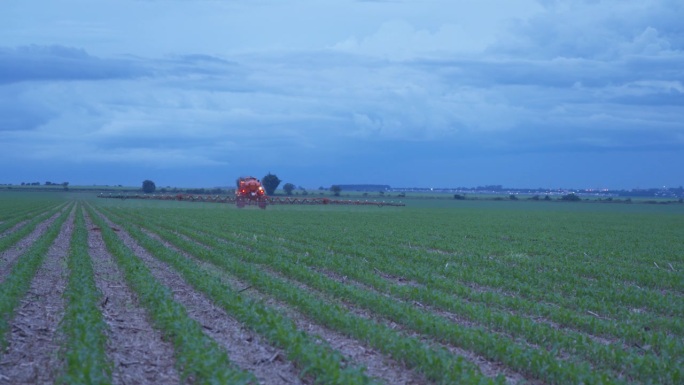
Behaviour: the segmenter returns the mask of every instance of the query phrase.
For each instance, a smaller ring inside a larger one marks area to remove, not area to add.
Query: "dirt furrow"
[[[366,367],[366,374],[388,384],[398,385],[409,384],[425,384],[430,382],[421,374],[406,368],[395,360],[384,355],[379,351],[341,333],[332,330],[316,323],[284,303],[262,294],[254,289],[244,294],[269,306],[279,309],[295,322],[297,328],[326,342],[334,349],[340,352],[349,361],[356,365]],[[200,268],[211,271],[220,270],[208,262],[201,261],[163,240],[154,233],[144,230],[146,234],[160,241],[167,247],[181,254],[197,263]],[[243,290],[251,286],[233,277],[226,274],[221,274],[221,279],[236,290]]]
[[[536,383],[534,380],[527,378],[521,374],[512,370],[501,363],[489,360],[475,353],[451,344],[445,344],[434,340],[433,338],[407,328],[390,320],[362,308],[351,302],[343,300],[341,301],[331,297],[324,293],[301,282],[292,279],[269,267],[260,266],[264,271],[274,276],[284,280],[301,289],[314,293],[324,299],[331,303],[336,303],[344,308],[350,313],[359,317],[385,324],[392,329],[399,331],[406,336],[417,339],[426,344],[444,348],[456,356],[460,356],[478,366],[482,374],[488,377],[494,378],[500,375],[504,376],[507,384],[528,383]],[[346,277],[340,277],[340,283],[348,284]],[[473,323],[467,323],[462,326],[471,327]]]
[[[258,335],[245,327],[222,309],[215,305],[205,296],[190,285],[173,269],[166,264],[156,259],[134,240],[127,232],[121,230],[116,233],[120,238],[150,269],[155,278],[173,291],[174,299],[186,308],[189,316],[199,322],[203,327],[205,333],[220,344],[226,351],[230,360],[237,366],[254,374],[261,384],[271,385],[280,384],[303,384],[298,375],[298,371],[292,362],[285,359],[286,355],[281,349],[272,346]],[[115,226],[110,220],[103,216],[109,225]]]
[[[44,221],[38,224],[32,232],[8,249],[0,253],[0,282],[4,281],[9,273],[17,258],[38,239],[43,235],[52,224],[62,213],[65,208],[64,208]]]
[[[3,238],[17,231],[27,224],[29,221],[28,219],[19,222],[4,231],[0,232],[0,238]],[[1,224],[5,222],[0,222],[0,224]]]
[[[33,279],[29,290],[11,323],[11,331],[8,337],[8,345],[1,364],[3,376],[0,382],[6,381],[12,384],[33,384],[52,383],[57,375],[60,362],[58,356],[61,339],[56,331],[64,314],[65,302],[62,296],[66,287],[68,274],[66,265],[74,223],[74,208],[69,217],[62,226],[59,234],[49,249],[41,266]]]
[[[340,352],[350,362],[357,366],[366,367],[366,375],[380,380],[385,383],[394,385],[423,384],[431,383],[422,374],[407,368],[392,358],[385,355],[376,349],[367,345],[362,342],[335,331],[316,323],[284,303],[256,292],[252,298],[259,299],[269,306],[280,310],[295,322],[297,328],[326,342],[334,349]]]
[[[113,364],[112,380],[114,384],[180,384],[179,375],[175,367],[174,352],[172,344],[164,340],[160,332],[153,328],[144,310],[137,302],[136,296],[127,286],[122,273],[116,264],[112,255],[107,251],[99,229],[93,223],[88,215],[85,215],[88,231],[88,246],[94,269],[96,285],[104,298],[102,304],[103,317],[109,328],[108,335],[107,354]]]
[[[390,326],[394,329],[400,330],[411,337],[419,339],[428,344],[432,344],[446,348],[453,354],[464,358],[478,366],[482,374],[491,377],[502,375],[506,378],[507,384],[528,383],[539,383],[539,381],[529,378],[507,367],[502,363],[490,360],[478,354],[454,345],[434,342],[432,338],[424,336],[401,325],[389,321]],[[322,274],[340,283],[347,285],[352,285],[363,290],[369,291],[401,303],[408,303],[403,300],[377,291],[371,287],[338,274],[321,268],[311,268],[312,272]],[[414,301],[410,305],[447,319],[451,322],[469,328],[478,327],[477,323],[467,320],[456,314],[436,309]],[[382,318],[351,303],[345,301],[341,304],[351,312],[364,318],[373,319],[383,322]],[[299,282],[293,281],[278,272],[268,269],[269,272],[273,274],[308,289],[308,286]],[[526,343],[529,348],[540,349],[537,345]],[[327,295],[321,293],[322,297]],[[502,333],[502,337],[506,335]]]
[[[542,316],[531,315],[524,312],[510,309],[506,309],[504,310],[511,313],[511,314],[526,318],[536,323],[545,324],[557,330],[564,330],[581,334],[586,336],[595,342],[605,345],[615,344],[620,342],[618,338],[601,336],[590,333],[579,329],[561,325]],[[376,273],[384,279],[393,284],[402,285],[406,285],[407,279],[400,277],[394,277],[384,273],[376,269]],[[461,283],[478,292],[485,292],[482,286],[471,283]],[[476,305],[486,305],[486,303],[477,302],[452,294],[453,297]],[[488,292],[497,294],[503,296],[512,296],[505,292],[495,289],[489,288]],[[622,343],[623,348],[627,350],[630,348]]]

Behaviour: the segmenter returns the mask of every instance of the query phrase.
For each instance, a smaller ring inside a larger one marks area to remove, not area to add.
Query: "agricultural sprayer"
[[[355,200],[335,199],[316,197],[277,197],[267,196],[261,182],[257,179],[253,177],[242,177],[238,179],[234,196],[226,195],[173,194],[135,194],[113,193],[108,194],[102,193],[97,196],[101,198],[130,199],[162,200],[173,201],[207,202],[220,203],[234,203],[239,209],[251,205],[257,206],[264,209],[269,205],[292,205],[296,204],[303,205],[366,205],[381,206],[405,206],[405,204],[400,202],[393,202],[366,200]]]

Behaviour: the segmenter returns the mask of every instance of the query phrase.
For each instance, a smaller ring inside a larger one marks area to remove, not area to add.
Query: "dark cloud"
[[[9,102],[0,100],[0,131],[21,131],[34,129],[50,121],[56,114],[48,110],[34,106],[17,105],[15,102]]]
[[[37,128],[47,123],[58,115],[55,110],[45,105],[45,103],[33,101],[26,97],[25,92],[21,86],[5,85],[0,87],[0,132],[19,131],[25,131]]]
[[[312,187],[337,183],[390,183],[394,185],[448,186],[485,184],[578,186],[593,183],[627,187],[681,178],[681,170],[650,170],[657,162],[680,160],[684,143],[684,45],[681,1],[545,1],[542,8],[524,1],[515,3],[527,10],[492,44],[509,13],[490,19],[491,6],[441,2],[406,2],[405,12],[385,12],[394,6],[378,1],[360,8],[357,1],[296,11],[297,17],[282,16],[288,7],[268,0],[257,13],[251,3],[240,10],[209,1],[200,18],[187,16],[197,3],[171,2],[164,17],[152,20],[153,8],[139,9],[135,21],[123,13],[94,21],[89,13],[71,23],[55,23],[43,33],[51,39],[15,40],[16,45],[57,40],[62,46],[34,45],[0,49],[0,140],[9,150],[0,154],[3,163],[31,161],[53,165],[67,157],[71,163],[97,163],[103,170],[83,169],[88,183],[103,174],[110,183],[137,183],[153,174],[159,185],[191,183],[203,186],[232,182],[234,175],[276,173],[287,181]],[[345,18],[329,10],[344,8],[358,15],[358,22],[335,24]],[[471,25],[456,15],[474,11]],[[101,56],[101,52],[130,52],[131,56]],[[4,36],[21,36],[19,23]],[[639,176],[626,170],[644,164]]]
[[[56,45],[50,46],[31,45],[14,48],[0,48],[0,83],[11,83],[29,81],[62,80],[68,81],[73,80],[91,80],[135,78],[147,75],[151,72],[134,60],[102,59],[90,55],[84,50]]]
[[[231,72],[239,70],[239,65],[235,62],[226,60],[215,56],[199,54],[190,54],[186,55],[173,55],[164,60],[157,61],[157,70],[158,72],[163,70],[165,74],[183,74],[188,75],[193,74],[216,75],[226,75]]]

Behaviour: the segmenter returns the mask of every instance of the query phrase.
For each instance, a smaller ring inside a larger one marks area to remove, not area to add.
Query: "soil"
[[[432,345],[444,348],[448,350],[456,356],[460,356],[476,365],[482,374],[488,377],[494,378],[501,375],[505,378],[507,384],[528,383],[537,383],[533,379],[527,378],[523,375],[508,368],[503,364],[489,360],[479,355],[454,345],[439,343],[426,338],[420,334],[407,329],[396,323],[390,320],[380,319],[374,316],[370,312],[347,303],[339,303],[343,306],[351,313],[367,319],[375,319],[379,322],[388,324],[391,328],[402,331],[406,335],[420,340],[428,345]],[[414,301],[413,305],[425,311],[429,311],[433,313],[446,318],[450,321],[466,327],[472,327],[476,324],[463,319],[457,315],[428,307],[420,303]],[[345,284],[350,284],[380,294],[372,288],[358,282],[350,280],[346,277],[333,272],[318,268],[312,270],[325,275],[332,279]],[[316,292],[316,290],[298,282],[291,282],[295,285],[297,285],[310,292]],[[284,279],[288,279],[275,272],[269,271],[273,274],[279,276]],[[399,302],[405,302],[404,300],[394,298]]]
[[[103,296],[102,309],[104,319],[109,328],[108,333],[107,354],[113,363],[112,379],[114,384],[180,384],[180,378],[175,366],[172,344],[164,340],[160,332],[153,328],[145,311],[137,302],[136,296],[126,285],[122,273],[117,266],[112,255],[106,249],[100,231],[86,214],[86,225],[88,229],[88,241],[89,253],[92,259],[97,287]]]
[[[298,329],[319,338],[341,353],[353,365],[366,367],[366,374],[388,384],[402,385],[407,384],[421,384],[430,383],[421,374],[406,368],[395,360],[384,355],[375,349],[343,334],[329,329],[312,321],[300,313],[281,302],[260,293],[252,289],[243,293],[255,300],[263,302],[267,305],[280,310],[293,320]],[[201,268],[215,270],[219,269],[209,263],[198,260],[193,256],[182,251],[150,232],[145,232],[150,236],[163,242],[165,246],[176,251],[193,260]],[[250,286],[233,277],[223,275],[223,281],[237,290],[243,290]]]
[[[65,289],[67,280],[66,263],[74,220],[74,209],[67,220],[63,225],[58,236],[49,249],[42,264],[31,283],[30,289],[18,308],[15,317],[11,321],[11,327],[7,340],[8,344],[0,363],[0,383],[17,384],[42,384],[53,383],[59,367],[58,351],[60,347],[60,337],[57,330],[64,313],[65,304],[62,295]],[[12,260],[18,258],[13,253],[19,253],[43,234],[60,213],[40,224],[27,238],[22,240],[16,248],[9,251],[14,256]]]
[[[88,250],[94,267],[96,286],[102,294],[101,311],[108,328],[106,353],[112,364],[112,383],[117,384],[182,384],[175,364],[173,347],[152,324],[144,308],[140,306],[135,294],[128,286],[112,255],[107,251],[99,229],[82,209],[73,209],[32,282],[29,290],[12,320],[7,347],[0,357],[0,384],[52,384],[58,376],[61,364],[60,349],[65,343],[58,330],[66,304],[62,297],[68,280],[66,264],[75,215],[83,215],[88,229]],[[160,283],[172,289],[174,299],[188,310],[188,315],[201,325],[205,334],[223,347],[232,363],[256,376],[260,384],[312,384],[313,378],[299,378],[300,367],[286,358],[287,354],[244,325],[191,286],[172,268],[155,258],[137,243],[127,232],[101,216],[123,242],[145,264]],[[365,367],[367,375],[387,384],[422,384],[431,383],[423,375],[362,342],[314,322],[290,306],[252,288],[246,283],[222,271],[221,279],[243,295],[280,311],[292,319],[298,329],[329,345],[341,353],[349,365]],[[407,329],[387,319],[381,319],[371,312],[341,301],[336,302],[355,315],[383,323],[405,335],[416,338],[427,344],[447,349],[455,356],[460,356],[478,366],[481,372],[488,377],[504,376],[509,384],[537,381],[459,347],[440,343],[419,333]],[[0,282],[4,281],[18,259],[54,222],[67,206],[39,224],[35,230],[0,255]],[[413,301],[412,305],[466,327],[474,326],[461,316]],[[143,230],[150,236],[162,241],[165,245],[197,263],[199,269],[221,270],[178,249],[148,230]],[[319,273],[337,281],[361,287],[365,290],[375,290],[326,269],[313,269],[312,273]],[[423,286],[415,281],[378,272],[382,278],[398,285]],[[301,283],[289,280],[293,285],[326,298],[323,294]],[[539,316],[535,322],[561,327]],[[266,267],[268,273],[288,279]],[[7,231],[16,231],[16,226]],[[599,340],[603,344],[611,341]]]
[[[142,260],[159,282],[173,289],[174,300],[182,304],[188,311],[188,315],[202,325],[205,333],[219,343],[226,351],[231,362],[242,369],[250,371],[255,375],[261,384],[269,385],[282,384],[302,384],[297,375],[298,371],[292,362],[285,359],[286,354],[281,350],[270,345],[256,334],[245,327],[223,310],[212,303],[207,297],[193,289],[183,278],[166,264],[156,259],[142,247],[124,230],[120,230],[116,233],[124,243],[128,247]],[[103,217],[111,227],[115,225]]]
[[[22,239],[16,244],[8,249],[0,253],[0,282],[3,282],[11,270],[14,263],[19,256],[25,252],[27,248],[28,248],[40,238],[62,213],[63,209],[59,211],[46,220],[38,224],[34,230],[27,236]],[[16,226],[10,231],[16,231],[17,227]],[[9,233],[5,233],[7,236]]]
[[[17,223],[11,227],[1,232],[0,233],[0,238],[2,238],[7,236],[17,231],[26,225],[29,221],[30,220],[24,220]],[[0,224],[0,225],[5,222],[3,220]]]

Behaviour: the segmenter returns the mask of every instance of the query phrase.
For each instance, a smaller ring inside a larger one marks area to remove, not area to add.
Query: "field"
[[[573,384],[626,383],[683,384],[684,375],[684,205],[569,203],[565,202],[412,200],[406,207],[273,206],[264,211],[254,208],[239,209],[225,204],[97,199],[91,194],[2,193],[0,203],[0,384],[35,383],[132,383],[393,384]]]

